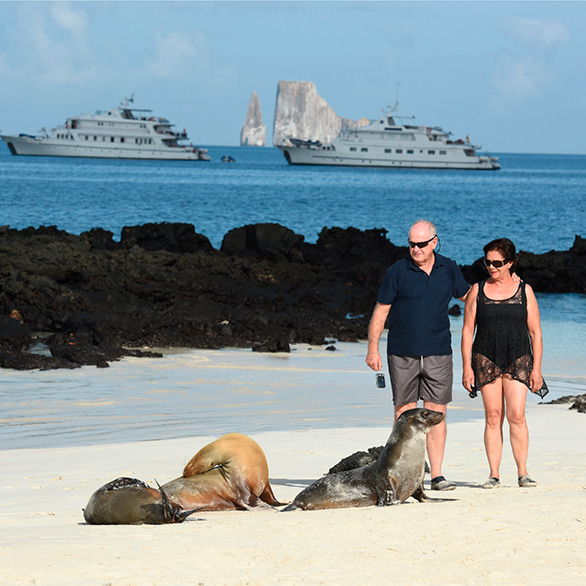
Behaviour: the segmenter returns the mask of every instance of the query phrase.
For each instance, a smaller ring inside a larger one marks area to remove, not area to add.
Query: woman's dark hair
[[[490,251],[497,250],[504,258],[505,262],[512,262],[511,271],[515,268],[517,259],[516,248],[514,243],[509,238],[500,238],[492,241],[485,245],[483,248],[485,256]]]

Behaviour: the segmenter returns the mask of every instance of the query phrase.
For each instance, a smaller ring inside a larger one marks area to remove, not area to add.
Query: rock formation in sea
[[[265,146],[266,138],[266,125],[263,124],[263,121],[260,103],[256,90],[254,90],[250,100],[244,125],[241,131],[241,138],[240,142],[242,146],[256,146],[260,147]]]
[[[355,121],[338,116],[325,100],[319,96],[314,82],[279,81],[275,107],[273,141],[273,145],[290,144],[289,137],[307,140],[317,140],[323,143],[329,143],[341,133],[350,128],[367,125],[370,120],[363,118]]]

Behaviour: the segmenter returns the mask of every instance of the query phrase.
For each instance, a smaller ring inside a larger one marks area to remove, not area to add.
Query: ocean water
[[[97,226],[112,231],[117,240],[123,226],[155,222],[189,222],[218,249],[226,232],[234,228],[258,222],[277,222],[304,236],[308,242],[315,242],[323,227],[385,228],[392,243],[405,245],[408,226],[421,216],[437,223],[443,253],[467,265],[482,255],[482,245],[496,237],[509,236],[519,249],[539,253],[570,248],[576,234],[586,237],[586,208],[584,197],[586,182],[586,156],[536,155],[499,155],[503,168],[498,171],[449,171],[365,169],[289,166],[277,148],[210,147],[211,162],[152,162],[33,157],[12,157],[0,143],[0,223],[15,228],[49,225],[77,234]],[[237,163],[224,163],[219,160],[223,154],[233,155]]]
[[[421,216],[437,224],[443,253],[466,265],[480,256],[485,242],[502,235],[511,238],[520,249],[538,253],[571,248],[576,234],[586,237],[586,156],[536,155],[499,155],[503,169],[497,172],[334,169],[318,167],[290,167],[276,148],[210,147],[211,162],[152,162],[14,157],[0,144],[0,224],[18,228],[48,224],[76,234],[97,227],[111,230],[117,240],[123,226],[154,222],[189,222],[218,249],[227,231],[250,223],[277,222],[315,242],[323,227],[385,228],[392,243],[405,244],[408,225]],[[392,408],[388,392],[375,389],[373,373],[364,365],[364,344],[338,344],[336,353],[319,348],[295,347],[290,355],[261,355],[242,350],[172,352],[159,359],[126,359],[106,369],[86,367],[71,371],[35,372],[2,371],[0,394],[0,449],[58,446],[203,435],[218,435],[232,431],[250,433],[290,428],[392,426]],[[538,294],[545,345],[543,372],[553,396],[586,393],[586,294]],[[481,405],[459,390],[459,336],[462,318],[452,318],[456,398],[451,411],[451,420],[482,417]],[[221,163],[221,155],[232,155],[237,163]]]

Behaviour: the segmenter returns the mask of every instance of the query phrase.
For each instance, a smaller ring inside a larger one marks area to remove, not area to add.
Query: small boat
[[[482,147],[471,144],[469,139],[450,140],[451,133],[438,126],[431,127],[412,124],[413,117],[406,117],[395,114],[397,104],[389,110],[383,110],[383,117],[365,126],[350,129],[337,137],[329,144],[323,144],[317,140],[289,137],[285,144],[277,145],[290,165],[316,165],[424,169],[459,169],[492,170],[501,169],[497,157],[477,154]]]
[[[137,109],[128,106],[134,101],[132,97],[124,100],[117,108],[67,118],[65,124],[52,130],[49,134],[44,128],[40,136],[27,134],[11,135],[0,135],[13,155],[72,157],[155,160],[177,160],[210,161],[207,150],[186,143],[188,136],[186,130],[175,132],[171,123],[165,118],[151,116],[151,110]]]
[[[237,160],[233,157],[229,155],[225,155],[221,157],[221,161],[223,162],[227,162],[232,163],[236,161]]]

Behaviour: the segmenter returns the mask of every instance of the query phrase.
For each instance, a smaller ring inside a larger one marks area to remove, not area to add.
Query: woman
[[[490,468],[489,478],[481,487],[488,489],[500,487],[499,467],[501,462],[503,442],[503,425],[505,414],[510,427],[510,440],[518,472],[518,484],[522,487],[531,487],[537,484],[528,474],[526,468],[529,438],[525,414],[527,387],[535,393],[542,388],[541,364],[543,347],[538,305],[532,288],[511,275],[516,262],[515,245],[509,239],[501,238],[490,242],[484,248],[485,257],[484,261],[490,276],[486,281],[475,284],[466,299],[462,337],[463,385],[469,392],[480,389],[485,411],[485,425],[484,442]],[[475,328],[476,336],[473,342]]]

